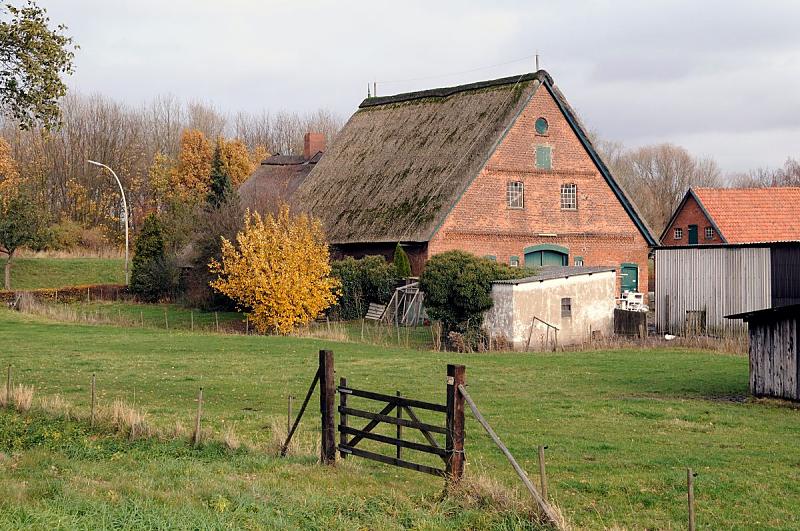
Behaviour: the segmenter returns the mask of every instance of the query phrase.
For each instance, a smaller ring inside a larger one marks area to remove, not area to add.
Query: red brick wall
[[[716,230],[713,231],[713,236],[710,240],[705,237],[705,228],[713,226],[693,196],[689,196],[681,208],[675,219],[664,234],[661,244],[665,246],[688,245],[688,225],[697,225],[698,229],[698,244],[716,244],[723,243]],[[674,236],[674,228],[681,228],[683,232],[682,239],[676,240]]]
[[[430,255],[458,248],[479,255],[495,255],[498,261],[508,263],[511,256],[517,256],[524,263],[524,248],[538,244],[554,244],[569,248],[570,266],[577,255],[583,257],[585,265],[619,265],[625,261],[639,264],[639,289],[646,293],[648,289],[648,245],[594,164],[546,89],[541,87],[482,171],[469,187],[427,247]],[[511,209],[507,207],[506,188],[508,181],[522,181],[524,185],[524,209]],[[560,185],[569,183],[577,184],[577,210],[569,211],[560,209]],[[537,169],[535,165],[536,145],[546,145],[552,147],[552,170]],[[537,135],[533,124],[540,115],[547,119],[550,126],[546,135]]]

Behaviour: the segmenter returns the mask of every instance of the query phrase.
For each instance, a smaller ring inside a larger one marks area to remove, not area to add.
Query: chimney
[[[325,136],[323,133],[307,132],[304,137],[304,154],[303,152],[304,159],[309,160],[319,152],[324,151],[326,142]]]

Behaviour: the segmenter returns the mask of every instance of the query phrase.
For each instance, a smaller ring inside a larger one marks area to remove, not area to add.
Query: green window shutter
[[[551,147],[547,146],[536,146],[536,167],[539,169],[552,169],[552,164]]]

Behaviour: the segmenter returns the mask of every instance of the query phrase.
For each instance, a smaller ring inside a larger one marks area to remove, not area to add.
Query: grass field
[[[685,466],[696,469],[697,525],[710,529],[787,529],[800,527],[800,411],[779,402],[747,400],[747,358],[682,350],[642,350],[524,355],[508,353],[462,355],[298,338],[234,336],[57,323],[5,311],[0,312],[0,332],[7,346],[0,363],[13,363],[18,382],[35,385],[39,394],[60,393],[86,408],[91,373],[97,372],[101,403],[122,397],[145,410],[155,424],[191,423],[198,386],[204,387],[208,425],[219,433],[232,423],[241,437],[257,449],[229,456],[213,448],[191,451],[183,443],[123,442],[116,439],[86,435],[78,425],[55,426],[6,414],[0,419],[0,526],[87,527],[99,522],[169,527],[268,526],[275,527],[512,528],[522,524],[518,516],[470,507],[463,513],[450,502],[437,500],[443,485],[438,479],[353,458],[333,470],[323,469],[310,456],[280,460],[257,450],[271,441],[270,425],[285,423],[287,393],[302,397],[314,373],[318,348],[329,347],[335,351],[337,376],[345,376],[353,386],[443,403],[446,362],[465,363],[470,394],[527,471],[537,471],[536,446],[546,443],[551,496],[571,523],[580,528],[682,528],[685,524]],[[518,485],[512,471],[476,423],[467,418],[468,473],[495,477],[506,486]],[[319,422],[312,405],[302,426],[305,441],[313,437]]]
[[[69,286],[89,284],[124,284],[124,259],[110,258],[68,258],[20,257],[14,259],[12,266],[11,283],[13,289],[59,288]],[[4,258],[0,263],[0,268],[5,266]]]

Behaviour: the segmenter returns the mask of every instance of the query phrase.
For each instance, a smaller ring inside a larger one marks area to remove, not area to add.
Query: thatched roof
[[[496,145],[547,74],[541,72],[456,87],[366,99],[337,136],[334,142],[293,197],[294,205],[310,212],[322,220],[332,243],[427,241],[486,161]]]
[[[250,177],[239,186],[238,192],[243,206],[261,212],[273,210],[280,203],[290,203],[293,195],[323,155],[319,151],[311,159],[306,159],[302,156],[274,155],[264,160]]]
[[[554,97],[608,183],[648,242],[655,246],[655,239],[591,145],[583,127],[547,72],[541,70],[535,73],[464,85],[382,97],[367,98],[338,134],[334,142],[292,197],[293,206],[310,212],[321,219],[332,244],[392,242],[428,242],[464,192],[478,174],[538,88],[544,85]]]

